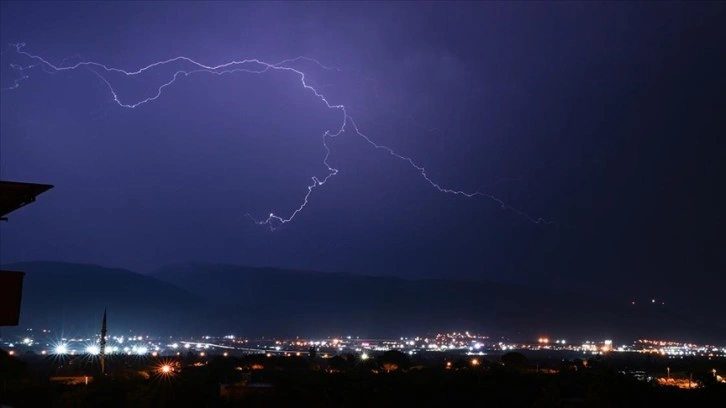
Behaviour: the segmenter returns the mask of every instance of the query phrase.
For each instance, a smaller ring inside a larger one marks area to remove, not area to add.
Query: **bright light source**
[[[136,349],[136,353],[139,355],[143,355],[147,353],[148,351],[147,347],[141,346],[143,347],[139,347]]]
[[[88,347],[87,345],[86,351],[87,353],[92,355],[96,355],[100,354],[100,350],[99,346],[95,345],[89,345]]]
[[[166,376],[173,376],[175,373],[175,365],[176,364],[171,361],[163,361],[157,366],[156,367],[156,371],[159,375]]]
[[[365,360],[369,359],[369,355],[366,353],[362,353],[360,357],[362,359],[360,360]]]
[[[55,354],[67,354],[68,352],[68,350],[67,345],[63,344],[59,344],[54,348]]]
[[[472,365],[475,366],[479,365],[479,360],[477,359],[472,359],[471,362]]]

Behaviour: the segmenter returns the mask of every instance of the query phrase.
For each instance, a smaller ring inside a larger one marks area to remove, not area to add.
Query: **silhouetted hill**
[[[200,263],[189,263],[163,268],[152,275],[211,300],[228,304],[227,312],[237,316],[235,332],[246,334],[291,335],[351,334],[368,336],[417,334],[437,330],[480,330],[485,333],[530,338],[541,335],[575,338],[589,336],[593,339],[615,338],[622,340],[634,338],[652,337],[702,341],[719,335],[664,307],[659,306],[631,308],[606,302],[591,295],[587,287],[576,293],[553,293],[505,283],[440,279],[407,280],[398,278],[260,268]]]
[[[67,335],[84,335],[99,330],[104,307],[108,308],[109,329],[113,334],[132,329],[137,332],[170,333],[186,333],[199,326],[205,315],[205,302],[199,296],[157,279],[122,269],[108,268],[93,265],[53,262],[30,262],[4,265],[4,269],[27,272],[24,281],[20,325],[24,327],[63,329]]]
[[[706,339],[722,339],[724,333],[713,327],[703,327],[667,308],[658,306],[633,308],[610,304],[591,295],[587,287],[576,293],[553,293],[505,283],[443,279],[410,280],[398,278],[194,263],[166,267],[151,275],[141,275],[125,270],[88,265],[51,262],[31,262],[6,265],[6,269],[26,271],[21,314],[21,327],[64,329],[67,335],[91,333],[98,330],[103,307],[108,307],[110,331],[115,332],[130,330],[160,334],[200,334],[201,330],[219,334],[234,333],[242,335],[335,335],[388,336],[410,335],[442,330],[475,330],[496,336],[503,335],[523,339],[544,335],[574,339],[590,338],[595,339],[613,338],[617,341],[640,337],[651,337],[702,341]]]

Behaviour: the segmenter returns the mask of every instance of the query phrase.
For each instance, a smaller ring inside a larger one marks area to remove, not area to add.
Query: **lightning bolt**
[[[510,205],[494,195],[480,191],[469,192],[450,188],[441,185],[428,176],[425,168],[409,157],[398,153],[390,147],[376,143],[367,135],[361,131],[345,105],[332,103],[315,87],[311,85],[304,72],[289,65],[304,60],[328,71],[342,71],[338,68],[327,66],[312,58],[302,56],[283,60],[276,63],[269,63],[256,58],[252,59],[235,60],[218,65],[206,65],[184,56],[180,56],[156,62],[133,71],[110,67],[94,61],[83,61],[67,66],[53,64],[40,56],[25,51],[25,42],[10,45],[17,53],[34,61],[32,65],[23,66],[11,63],[11,68],[20,73],[19,77],[6,90],[18,89],[23,81],[28,79],[28,70],[40,66],[47,72],[54,73],[87,68],[102,80],[108,88],[116,104],[122,108],[134,109],[160,98],[165,89],[175,83],[179,78],[199,74],[225,75],[236,73],[261,74],[271,71],[283,71],[299,77],[301,88],[310,92],[329,109],[339,111],[342,117],[340,127],[335,130],[326,130],[322,136],[322,142],[325,152],[323,163],[327,169],[327,174],[321,178],[313,176],[300,205],[287,216],[281,216],[271,212],[268,216],[262,219],[257,219],[247,214],[254,222],[274,230],[292,221],[308,204],[313,191],[326,183],[340,171],[328,163],[331,152],[327,143],[330,138],[338,137],[349,129],[371,146],[409,164],[429,184],[439,192],[468,198],[481,197],[487,198],[498,204],[502,209],[509,210],[535,224],[549,224],[553,223],[542,218],[535,218],[525,212]],[[111,83],[102,73],[115,73],[130,77],[135,77],[155,68],[175,63],[187,64],[189,68],[176,70],[169,80],[160,85],[153,95],[131,102],[123,101]]]

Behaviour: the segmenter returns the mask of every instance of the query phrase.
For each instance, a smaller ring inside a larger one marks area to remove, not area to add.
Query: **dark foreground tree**
[[[501,362],[508,368],[518,369],[525,368],[528,364],[528,359],[522,354],[518,352],[511,352],[504,354],[501,358]]]

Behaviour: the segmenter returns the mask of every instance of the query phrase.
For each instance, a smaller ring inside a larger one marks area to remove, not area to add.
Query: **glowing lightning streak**
[[[257,224],[267,226],[272,230],[293,220],[307,205],[314,189],[325,184],[329,179],[337,174],[339,170],[331,166],[328,162],[330,151],[326,139],[339,136],[346,131],[346,127],[350,125],[355,133],[373,147],[385,151],[392,156],[406,162],[417,171],[429,184],[440,192],[471,198],[479,196],[488,198],[499,204],[503,209],[507,209],[537,224],[548,224],[552,223],[541,218],[533,218],[526,213],[507,204],[496,196],[479,191],[467,192],[443,187],[428,176],[424,167],[417,164],[412,158],[399,154],[389,147],[375,143],[368,136],[361,132],[353,118],[349,115],[345,106],[341,104],[332,104],[307,81],[305,73],[286,64],[302,60],[311,62],[326,70],[339,70],[324,65],[312,58],[300,57],[284,60],[277,63],[269,63],[256,59],[246,59],[213,66],[204,65],[188,57],[180,56],[156,62],[134,71],[129,71],[90,61],[84,61],[68,66],[56,66],[39,56],[31,54],[23,50],[25,43],[12,44],[18,53],[36,61],[55,72],[74,70],[83,67],[87,67],[107,85],[116,103],[121,107],[133,109],[159,98],[165,88],[173,84],[181,76],[187,77],[194,74],[203,73],[222,75],[240,72],[256,74],[260,74],[273,70],[287,71],[298,75],[303,88],[313,93],[315,97],[321,100],[328,109],[339,110],[343,116],[340,128],[334,132],[327,129],[323,135],[323,143],[326,153],[323,160],[328,172],[324,178],[312,177],[312,184],[306,186],[308,190],[301,204],[286,218],[270,213],[268,217],[262,220],[258,220],[250,216]],[[134,103],[123,103],[109,81],[96,70],[121,74],[129,77],[139,75],[153,68],[176,62],[188,63],[196,68],[189,70],[179,70],[174,73],[171,79],[160,86],[155,94]],[[20,82],[28,78],[25,71],[37,65],[32,65],[24,67],[14,64],[10,66],[22,74],[9,89],[15,89],[20,86]]]

